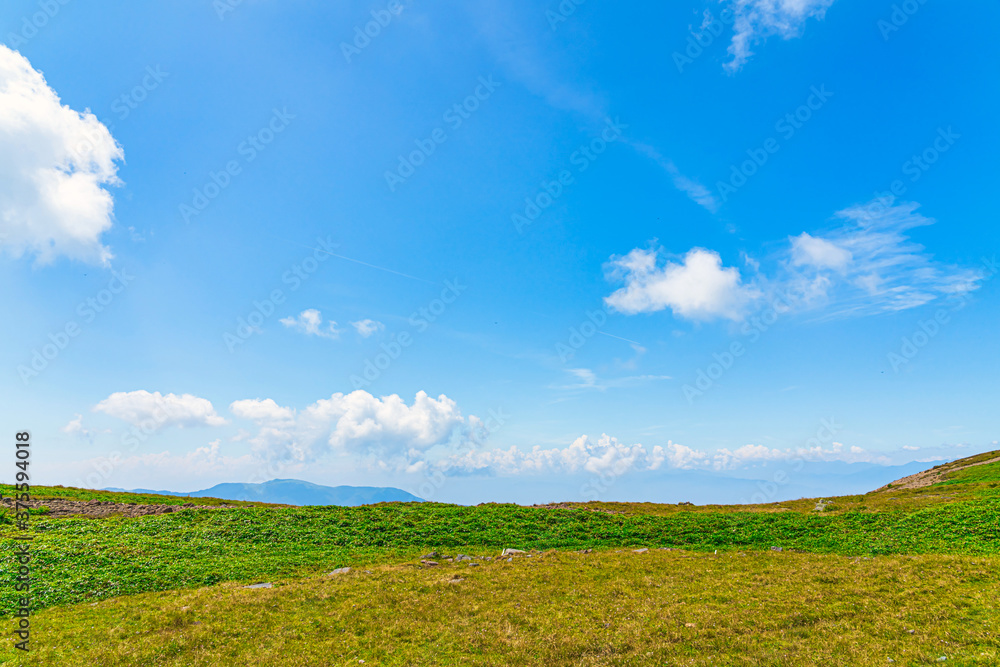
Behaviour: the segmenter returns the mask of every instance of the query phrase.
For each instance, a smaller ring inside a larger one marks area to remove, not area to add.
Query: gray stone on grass
[[[268,589],[273,587],[273,583],[267,582],[265,583],[258,583],[245,586],[242,588],[249,589],[262,589],[266,588]]]
[[[352,569],[349,567],[342,567],[333,570],[327,574],[329,576],[340,575],[349,573]]]

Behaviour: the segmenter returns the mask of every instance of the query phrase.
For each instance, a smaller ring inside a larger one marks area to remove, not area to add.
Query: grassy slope
[[[353,508],[191,510],[136,519],[35,519],[35,608],[228,581],[292,580],[344,565],[381,564],[378,576],[351,578],[352,596],[371,597],[387,572],[405,572],[396,609],[417,605],[435,571],[388,565],[410,560],[431,547],[494,555],[499,547],[547,548],[670,546],[703,552],[718,549],[738,580],[771,590],[774,610],[761,600],[760,617],[741,615],[738,622],[716,610],[704,617],[724,630],[698,630],[702,647],[727,641],[728,650],[748,651],[764,662],[733,662],[720,664],[811,664],[774,656],[797,655],[820,640],[831,656],[848,645],[837,638],[845,623],[857,637],[893,621],[895,605],[910,606],[907,590],[928,604],[925,622],[937,630],[906,645],[926,658],[943,641],[955,642],[960,625],[981,616],[991,624],[997,615],[975,592],[992,580],[1000,550],[1000,463],[957,471],[938,486],[833,499],[834,507],[823,513],[811,512],[813,500],[749,507],[684,507],[637,504],[594,504],[623,514],[496,505],[461,507],[432,504],[398,504]],[[241,615],[226,616],[247,593],[277,596],[275,604],[297,618],[279,642],[306,652],[308,642],[292,642],[290,637],[339,628],[346,633],[338,651],[386,651],[389,640],[411,642],[429,655],[434,642],[443,642],[430,622],[415,621],[407,640],[392,636],[384,619],[374,627],[345,612],[340,624],[308,626],[317,619],[309,581],[270,591],[237,592],[230,586],[149,595],[42,613],[36,620],[51,632],[51,647],[77,645],[82,627],[109,634],[140,651],[178,658],[162,664],[228,664],[192,621],[158,619],[153,611],[172,600],[202,603],[218,594],[221,632],[265,632],[267,623],[286,623],[270,609],[260,610],[245,627]],[[606,598],[630,585],[638,605],[643,577],[653,576],[632,571],[638,561],[604,553],[609,575],[576,582],[574,555],[546,556],[553,570],[535,570],[509,589],[477,588],[459,605],[469,609],[510,596],[532,595],[555,616],[524,621],[521,648],[503,640],[483,647],[481,664],[505,664],[485,656],[511,651],[531,664],[548,654],[552,665],[573,654],[584,665],[589,654],[605,650],[608,663],[627,664],[651,651],[664,659],[680,649],[676,638],[639,642],[641,623],[607,643],[587,632],[567,643],[551,639],[571,626],[576,613],[565,596],[549,604],[536,592],[567,578],[592,591],[594,610],[607,609]],[[824,628],[824,633],[802,635],[797,648],[785,642],[798,631],[780,626],[757,637],[755,628],[779,608],[790,614],[806,590],[792,571],[781,573],[782,564],[799,564],[813,575],[856,587],[853,599],[877,606],[860,626],[841,619],[846,608],[833,582],[799,613],[815,619],[804,625]],[[714,574],[699,568],[710,559],[688,552],[680,570],[666,562],[657,573],[693,594],[711,589]],[[923,574],[956,584],[931,605],[918,588],[892,588]],[[110,664],[92,644],[85,655],[51,654],[52,664]],[[483,631],[491,638],[511,635],[511,620],[485,614]],[[459,627],[450,649],[458,655],[486,640]],[[114,619],[118,613],[138,614],[142,636],[127,639],[131,631]],[[911,554],[867,561],[849,561],[833,554]],[[995,643],[970,635],[958,643],[993,651]],[[759,558],[774,558],[773,577],[755,573]],[[810,554],[759,554],[772,545],[805,550]],[[890,638],[878,633],[866,644],[871,652]],[[11,539],[2,539],[5,568],[10,566]],[[475,569],[478,578],[505,566],[501,563]],[[897,563],[895,575],[876,569],[886,562]],[[3,609],[10,609],[12,592],[3,588]],[[648,563],[674,552],[650,552]],[[646,616],[646,623],[659,623],[663,616]],[[207,647],[191,653],[189,641]],[[508,580],[517,569],[497,574]],[[737,550],[751,550],[748,556],[736,557]],[[614,647],[631,635],[631,644]],[[405,658],[416,662],[420,651]]]

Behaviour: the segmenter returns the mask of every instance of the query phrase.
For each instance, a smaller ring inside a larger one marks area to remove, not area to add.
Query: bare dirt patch
[[[566,509],[588,511],[616,515],[626,513],[623,511],[589,507],[584,505],[563,502],[559,503],[535,504],[530,507],[545,509]]]

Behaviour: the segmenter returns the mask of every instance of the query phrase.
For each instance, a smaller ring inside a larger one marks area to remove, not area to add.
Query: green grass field
[[[755,506],[692,506],[594,503],[559,510],[494,504],[466,507],[427,503],[387,504],[362,507],[291,508],[248,505],[231,509],[187,509],[170,514],[132,518],[47,518],[43,513],[32,517],[33,653],[26,659],[7,640],[0,647],[0,660],[27,665],[265,665],[360,664],[717,665],[1000,665],[996,604],[1000,559],[1000,463],[958,469],[951,463],[935,485],[832,499],[827,511],[814,512],[814,499]],[[0,515],[4,570],[12,570],[16,532],[9,511]],[[114,494],[51,487],[37,492],[67,499],[104,499],[149,503],[157,500],[119,500]],[[422,567],[418,557],[431,550],[477,556],[476,564],[438,560],[438,567]],[[17,599],[10,584],[0,594],[7,624]],[[508,560],[496,558],[505,546],[531,551]],[[243,584],[273,581],[273,589],[246,590]],[[346,565],[351,573],[329,577],[325,573]],[[221,501],[159,497],[174,502]]]

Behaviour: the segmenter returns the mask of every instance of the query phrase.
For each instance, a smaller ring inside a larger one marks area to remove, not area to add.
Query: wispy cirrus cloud
[[[819,312],[825,317],[862,316],[913,308],[943,297],[975,291],[983,279],[983,271],[937,261],[925,247],[909,238],[912,230],[935,222],[918,213],[919,203],[878,200],[840,210],[833,216],[843,224],[827,231],[802,232],[788,238],[782,249],[768,258],[769,267],[747,256],[744,271],[735,266],[725,266],[718,252],[696,247],[680,258],[661,262],[658,248],[637,248],[620,257],[613,257],[608,265],[608,280],[625,283],[605,299],[607,305],[624,314],[648,313],[670,309],[676,317],[692,320],[726,319],[739,322],[761,301],[780,299],[790,310]]]
[[[385,325],[381,322],[370,319],[365,319],[349,323],[355,328],[355,329],[359,335],[365,338],[369,337],[385,329]]]
[[[612,116],[610,102],[604,92],[591,82],[580,79],[578,62],[555,44],[549,44],[553,32],[541,30],[545,26],[535,21],[527,21],[517,14],[517,4],[488,0],[466,6],[480,30],[480,36],[507,78],[516,81],[555,109],[576,114],[596,126],[603,126],[608,118]],[[663,156],[651,145],[626,139],[623,143],[654,162],[667,173],[674,187],[713,213],[720,204],[710,190],[693,178],[683,174],[673,161]]]
[[[720,0],[727,3],[734,16],[733,28],[734,34],[728,51],[733,58],[723,66],[730,72],[738,71],[752,57],[754,45],[766,41],[768,37],[779,36],[785,40],[800,36],[807,20],[811,18],[822,19],[834,0]]]
[[[586,368],[569,368],[565,371],[575,380],[568,384],[554,385],[552,389],[569,390],[596,390],[603,391],[614,388],[637,386],[651,382],[673,379],[669,375],[638,375],[608,378],[599,377],[593,370]]]
[[[830,231],[789,237],[790,248],[785,257],[785,275],[779,276],[779,281],[793,286],[805,284],[822,285],[820,296],[832,315],[863,315],[903,310],[919,306],[944,296],[964,293],[977,289],[983,278],[981,271],[937,261],[925,247],[910,238],[910,231],[936,222],[918,213],[918,203],[875,200],[864,205],[856,205],[837,212],[835,217],[844,224]]]

